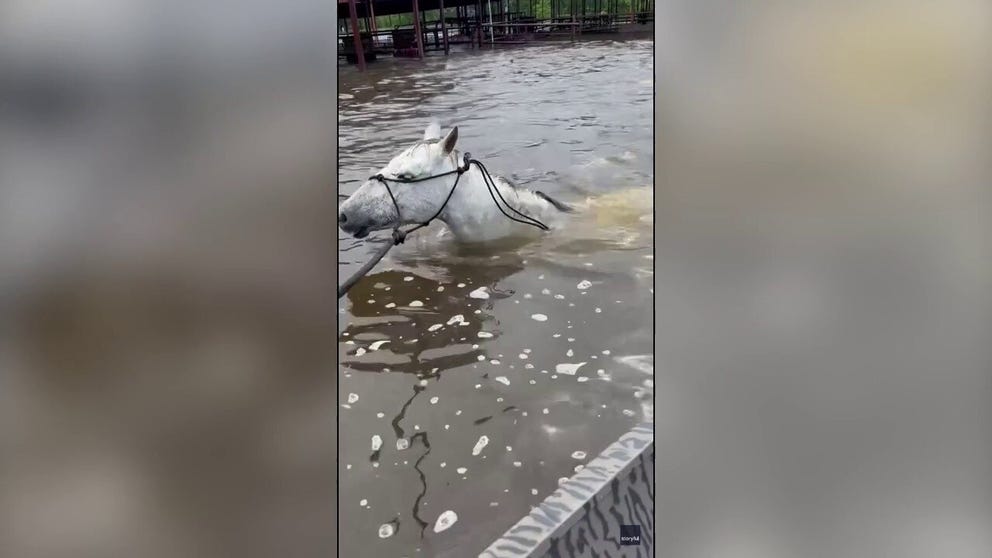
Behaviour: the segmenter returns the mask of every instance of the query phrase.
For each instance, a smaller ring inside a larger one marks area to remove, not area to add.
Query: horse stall
[[[353,64],[358,64],[358,56],[353,35],[349,34],[340,36],[338,56],[345,58],[348,63]],[[376,61],[376,50],[374,46],[372,34],[367,32],[363,32],[359,34],[362,47],[362,53],[365,61]]]

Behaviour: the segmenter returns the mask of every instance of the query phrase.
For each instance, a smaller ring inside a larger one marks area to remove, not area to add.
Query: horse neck
[[[480,229],[501,230],[510,222],[496,204],[480,168],[473,164],[470,169],[463,174],[456,189],[439,217],[456,235],[479,236]],[[499,204],[504,206],[503,199],[512,207],[529,215],[539,217],[543,211],[539,200],[528,192],[514,188],[501,180],[496,176],[490,176],[502,199]]]
[[[503,216],[493,200],[484,176],[478,166],[472,165],[470,169],[462,174],[457,187],[439,218],[455,231],[470,225],[476,225],[488,223]],[[516,194],[509,187],[493,176],[493,182],[504,199],[514,205],[517,200]]]

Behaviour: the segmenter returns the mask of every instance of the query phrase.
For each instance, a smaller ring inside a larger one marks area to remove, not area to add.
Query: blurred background
[[[992,557],[992,228],[990,201],[992,4],[984,0],[918,1],[746,2],[665,0],[657,5],[657,112],[656,397],[659,557]]]
[[[0,12],[0,557],[333,556],[335,544],[335,191],[336,100],[333,2],[293,1],[226,1],[4,0]]]

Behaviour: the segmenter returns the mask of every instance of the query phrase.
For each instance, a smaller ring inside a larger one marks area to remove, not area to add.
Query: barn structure
[[[534,41],[561,39],[575,40],[577,35],[653,30],[654,0],[626,0],[622,10],[620,0],[552,0],[548,3],[530,0],[369,0],[338,0],[339,14],[338,38],[339,56],[363,70],[367,61],[373,61],[380,55],[404,56],[422,58],[429,52],[449,53],[453,44],[479,48],[484,45],[524,44]]]

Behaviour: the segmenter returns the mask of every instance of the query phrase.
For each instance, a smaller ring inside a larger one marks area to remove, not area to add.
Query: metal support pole
[[[444,0],[439,0],[440,8],[441,26],[444,49],[445,56],[449,54],[449,47],[445,13]]]
[[[373,46],[375,41],[378,37],[377,23],[376,18],[374,12],[374,0],[369,0],[369,8],[371,16],[372,29],[373,37]]]
[[[491,42],[489,43],[493,46],[494,42],[493,25],[492,8],[491,4],[493,0],[488,0],[487,4],[488,8],[489,19],[490,27],[489,25],[490,32],[490,36]]]
[[[364,49],[361,41],[357,15],[356,0],[349,0],[349,6],[350,18],[356,53],[358,67],[359,71],[364,71],[365,69]]]
[[[424,52],[423,37],[421,32],[420,13],[418,0],[413,0],[413,11],[414,27],[418,52],[419,59],[424,59]]]
[[[571,0],[570,10],[572,15],[571,38],[572,42],[575,42],[576,28],[575,0]]]

